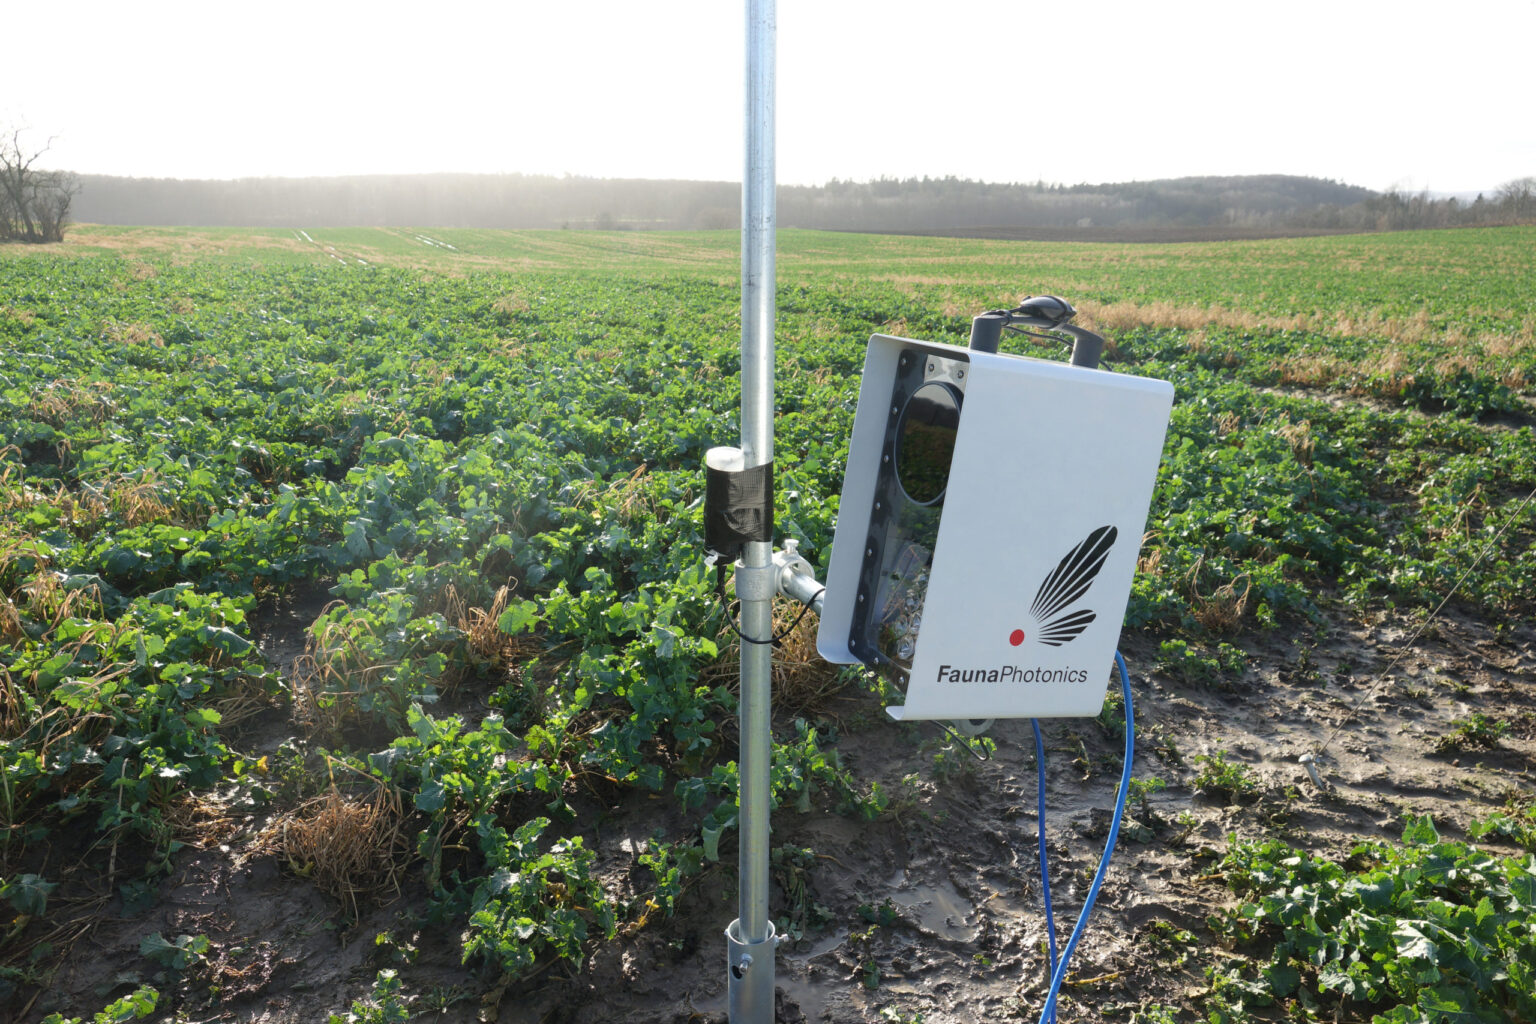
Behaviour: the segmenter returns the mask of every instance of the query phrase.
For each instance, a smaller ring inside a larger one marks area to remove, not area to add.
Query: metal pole
[[[746,469],[773,462],[773,417],[775,286],[775,171],[774,116],[776,21],[775,0],[746,0],[745,162],[742,201],[741,434]],[[743,642],[740,663],[739,845],[739,918],[727,929],[730,1021],[734,1024],[771,1024],[774,1018],[775,934],[769,911],[769,813],[771,754],[771,645]],[[749,542],[736,573],[743,635],[764,642],[772,637],[773,563],[771,542]]]

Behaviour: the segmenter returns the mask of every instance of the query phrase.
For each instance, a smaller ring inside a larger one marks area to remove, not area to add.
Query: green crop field
[[[723,966],[719,933],[734,915],[735,651],[701,557],[704,450],[739,438],[737,235],[372,229],[152,229],[85,226],[60,247],[0,249],[0,1018],[246,1020],[281,994],[292,1020],[521,1019],[518,1003],[580,1016],[622,981],[621,954],[710,980]],[[1126,625],[1143,715],[1178,698],[1190,721],[1156,726],[1138,769],[1142,853],[1210,886],[1183,911],[1102,924],[1141,938],[1070,991],[1063,1014],[1144,1020],[1536,1020],[1536,695],[1508,684],[1536,667],[1536,508],[1536,227],[1177,245],[1048,244],[781,232],[778,260],[777,525],[819,566],[828,558],[865,340],[875,331],[963,344],[973,314],[1040,292],[1068,296],[1110,340],[1109,369],[1171,380],[1178,393]],[[837,938],[835,985],[856,992],[868,1019],[949,1021],[943,997],[890,979],[921,974],[924,921],[880,891],[888,865],[857,883],[834,871],[853,855],[818,846],[837,827],[897,845],[963,811],[946,801],[1031,762],[1008,731],[974,745],[883,721],[879,683],[817,663],[803,627],[781,656],[775,735],[775,916],[798,943]],[[324,920],[290,940],[179,910],[188,876],[260,862]],[[982,1009],[1002,1019],[1038,1013],[1039,947],[983,924],[931,970],[962,984],[996,960],[1020,975]],[[1290,775],[1232,762],[1269,716],[1295,723],[1290,757],[1340,729],[1339,785],[1304,801]],[[1053,726],[1066,786],[1106,783],[1114,704],[1095,722]],[[1482,652],[1475,678],[1438,663],[1385,676],[1390,655],[1455,591],[1427,639]],[[1428,765],[1424,802],[1370,773],[1365,735]],[[317,982],[298,975],[320,940],[357,952],[349,976]],[[638,992],[651,1020],[691,1019],[678,992]],[[1032,836],[1033,823],[999,807],[997,829]],[[953,877],[982,922],[989,899]],[[1389,718],[1418,700],[1423,720]]]

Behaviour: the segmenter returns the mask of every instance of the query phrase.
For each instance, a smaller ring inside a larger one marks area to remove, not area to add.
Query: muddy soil
[[[1158,671],[1156,640],[1127,631],[1124,642],[1136,704],[1136,778],[1165,784],[1132,808],[1089,929],[1077,950],[1059,1011],[1063,1021],[1119,1016],[1153,1002],[1198,1012],[1204,965],[1216,957],[1205,918],[1230,898],[1213,866],[1232,836],[1274,835],[1312,850],[1343,852],[1364,837],[1398,838],[1405,815],[1431,814],[1444,834],[1460,838],[1469,823],[1512,800],[1536,799],[1536,632],[1529,623],[1491,624],[1446,612],[1406,648],[1420,621],[1391,616],[1365,625],[1343,619],[1235,640],[1250,656],[1244,675],[1215,685]],[[156,1019],[195,1022],[321,1022],[367,993],[379,969],[396,966],[423,1019],[450,1022],[724,1021],[727,995],[723,929],[735,917],[734,848],[690,885],[672,918],[656,917],[595,948],[584,967],[550,963],[532,977],[502,990],[458,964],[458,936],[421,920],[426,894],[414,868],[392,901],[359,903],[357,915],[261,846],[271,812],[230,809],[196,829],[146,910],[113,899],[81,918],[66,966],[18,1020],[39,1020],[47,1010],[88,1015],[138,983],[157,983],[166,997]],[[1038,1018],[1045,991],[1045,926],[1036,856],[1036,774],[1029,723],[999,722],[990,734],[998,746],[986,762],[945,750],[938,727],[891,724],[867,695],[844,696],[825,712],[838,724],[844,762],[894,795],[891,813],[869,824],[826,813],[778,812],[773,841],[814,851],[808,867],[780,874],[773,914],[799,921],[778,953],[778,1017],[785,1022],[923,1021],[927,1024]],[[1048,836],[1057,929],[1065,940],[1103,847],[1120,766],[1120,739],[1114,728],[1086,719],[1046,722]],[[660,798],[617,791],[587,795],[588,842],[600,853],[605,881],[627,899],[643,893],[636,852],[668,814]],[[207,965],[179,981],[139,954],[140,941],[150,933],[205,934],[213,944]],[[297,602],[257,623],[259,640],[278,668],[290,670],[318,606]],[[1261,790],[1240,800],[1194,789],[1199,756],[1218,752],[1254,771]],[[1437,752],[1439,740],[1476,711],[1511,726],[1493,748]],[[245,742],[258,755],[293,733],[293,723],[271,715],[253,722]],[[1316,753],[1325,787],[1315,785],[1298,758]]]

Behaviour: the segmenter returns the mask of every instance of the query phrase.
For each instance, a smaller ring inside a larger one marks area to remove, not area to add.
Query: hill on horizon
[[[991,183],[953,177],[833,181],[817,186],[780,185],[776,213],[780,226],[830,230],[1007,237],[1089,237],[1152,231],[1206,237],[1232,237],[1481,224],[1497,204],[1384,193],[1327,179],[1277,174],[1191,177],[1101,184]],[[740,225],[740,184],[731,182],[442,173],[438,174],[199,180],[82,175],[73,213],[75,221],[116,225],[177,226],[396,226],[666,230],[728,229]]]

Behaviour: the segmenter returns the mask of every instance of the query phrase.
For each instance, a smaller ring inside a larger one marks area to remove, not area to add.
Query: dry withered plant
[[[1232,635],[1238,631],[1247,608],[1253,581],[1245,574],[1217,587],[1209,595],[1201,595],[1199,587],[1199,576],[1204,561],[1202,556],[1190,570],[1190,614],[1201,626],[1213,634],[1222,635]]]
[[[321,891],[339,900],[351,920],[357,920],[361,901],[379,904],[387,903],[400,893],[400,881],[411,859],[411,845],[399,792],[378,780],[367,779],[341,790],[334,782],[327,792],[304,802],[272,822],[257,839],[260,851],[278,856],[296,874],[311,880]]]
[[[844,690],[846,684],[838,666],[828,663],[817,653],[815,619],[809,614],[774,649],[772,664],[773,701],[775,708],[795,717],[814,717]],[[718,660],[701,671],[700,680],[711,685],[726,685],[735,693],[739,685],[741,642],[728,624],[723,624],[719,636],[721,654]],[[803,607],[799,602],[781,598],[774,603],[773,628],[775,636],[783,633],[800,614]]]

